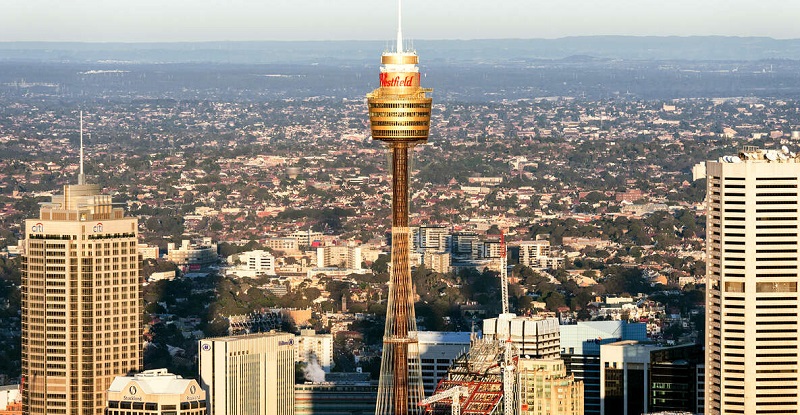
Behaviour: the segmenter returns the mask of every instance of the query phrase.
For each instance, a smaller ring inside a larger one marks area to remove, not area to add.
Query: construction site
[[[566,374],[566,368],[559,354],[559,320],[551,316],[520,317],[509,312],[507,267],[505,239],[501,233],[501,272],[502,314],[496,318],[484,320],[483,338],[473,337],[469,351],[463,354],[454,361],[445,378],[439,382],[432,396],[422,400],[419,404],[426,414],[435,415],[579,415],[583,414],[584,391],[582,381],[575,381],[574,376]]]
[[[514,370],[517,358],[509,336],[505,342],[495,338],[473,339],[469,351],[455,360],[448,372],[447,377],[439,382],[433,395],[419,402],[427,414],[446,415],[477,415],[500,414],[512,415],[514,406]],[[507,266],[507,250],[502,232],[500,236],[501,278],[502,316],[514,316],[509,314]]]
[[[507,413],[504,409],[504,375],[513,377],[513,365],[503,365],[508,360],[514,361],[514,357],[505,355],[511,347],[503,347],[499,342],[476,339],[468,352],[458,358],[451,367],[446,378],[440,381],[433,395],[419,403],[424,406],[426,414],[445,415],[482,415]]]

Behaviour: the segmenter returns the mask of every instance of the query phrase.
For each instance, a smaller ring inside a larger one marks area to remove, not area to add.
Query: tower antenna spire
[[[80,160],[80,164],[78,180],[79,185],[85,185],[84,166],[84,155],[83,132],[83,113],[84,112],[80,111],[80,150],[79,154]]]
[[[403,44],[402,29],[402,0],[398,0],[398,18],[397,41],[396,50],[398,54],[404,52]]]

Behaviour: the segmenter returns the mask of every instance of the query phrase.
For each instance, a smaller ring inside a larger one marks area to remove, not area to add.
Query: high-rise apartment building
[[[294,415],[294,384],[295,378],[294,355],[294,334],[272,332],[246,335],[204,339],[199,341],[199,368],[201,384],[206,391],[209,411],[209,415]]]
[[[746,148],[737,156],[727,156],[707,163],[707,263],[705,401],[707,414],[757,414],[800,413],[800,364],[798,357],[800,346],[800,331],[798,327],[798,289],[800,218],[799,210],[800,160],[785,147],[778,151]]]
[[[317,248],[317,268],[337,267],[344,269],[348,269],[357,270],[362,268],[361,246],[344,246],[326,246]]]
[[[564,262],[564,258],[559,256],[554,256],[551,252],[551,248],[549,240],[545,239],[538,239],[534,241],[523,241],[519,243],[519,262],[523,265],[534,268],[558,268],[563,266]]]
[[[22,274],[22,365],[24,414],[100,415],[105,407],[105,393],[115,377],[140,369],[142,350],[140,283],[140,260],[137,251],[137,218],[125,216],[123,209],[112,205],[112,196],[100,194],[98,185],[83,183],[82,162],[78,185],[65,185],[63,195],[53,196],[51,202],[42,204],[38,219],[26,219],[23,230],[25,235]]]
[[[218,248],[216,243],[212,242],[212,238],[206,237],[199,241],[183,240],[180,246],[176,246],[175,243],[168,243],[167,252],[167,259],[179,266],[184,267],[188,270],[198,270],[216,263],[218,259]]]
[[[437,252],[448,251],[450,250],[450,241],[451,235],[448,227],[443,225],[424,225],[416,229],[414,241],[415,249],[426,251],[433,251]]]
[[[447,273],[451,271],[451,257],[449,252],[425,252],[423,259],[424,266],[428,269],[440,273]]]
[[[481,243],[479,236],[476,232],[463,232],[454,232],[451,237],[451,252],[454,259],[465,261],[475,260],[479,259],[481,251]]]
[[[536,316],[528,317],[511,314],[502,314],[498,317],[483,320],[483,330],[484,338],[494,341],[503,341],[510,340],[520,356],[531,358],[555,359],[560,357],[560,339],[558,318],[552,317],[542,317]]]
[[[576,381],[573,375],[567,375],[563,359],[528,359],[523,357],[518,359],[517,366],[517,392],[519,401],[517,405],[520,415],[584,415],[583,403],[584,397],[582,381]]]
[[[270,276],[276,275],[275,269],[276,267],[275,258],[270,252],[262,250],[254,250],[241,253],[236,255],[232,255],[233,261],[229,260],[236,265],[227,269],[228,275],[234,275],[238,277],[243,277],[254,278],[265,275]]]
[[[303,362],[309,365],[318,365],[325,373],[329,373],[333,365],[333,335],[329,333],[327,334],[318,334],[314,329],[302,329],[300,335],[295,337],[294,344],[295,362]]]

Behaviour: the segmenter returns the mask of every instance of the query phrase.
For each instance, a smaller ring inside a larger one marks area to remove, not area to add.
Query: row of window
[[[373,127],[383,127],[387,126],[394,127],[414,127],[421,126],[425,127],[429,126],[429,121],[373,121],[372,124]]]
[[[428,130],[403,130],[399,131],[395,130],[381,130],[377,132],[373,132],[373,138],[390,137],[428,137]]]
[[[370,102],[369,105],[370,108],[391,108],[414,109],[420,109],[424,108],[431,109],[431,103],[417,102],[399,102],[401,103],[394,102],[390,102],[386,103],[382,102]]]

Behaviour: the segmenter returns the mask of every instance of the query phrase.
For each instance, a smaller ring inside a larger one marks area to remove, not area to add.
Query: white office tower
[[[417,331],[417,335],[419,344],[419,351],[421,362],[421,370],[423,385],[425,396],[432,396],[435,389],[439,381],[444,378],[453,362],[470,348],[471,332],[465,332]]]
[[[199,341],[199,368],[201,384],[206,391],[209,410],[209,415],[294,415],[294,334],[270,332],[238,336],[204,339]]]
[[[798,247],[800,160],[785,147],[778,151],[746,148],[737,156],[727,156],[707,163],[707,245],[706,354],[706,414],[800,414],[798,398],[799,373],[798,354],[800,335],[798,328]]]
[[[558,319],[554,317],[541,317],[537,316],[527,317],[517,316],[511,313],[507,313],[495,318],[483,320],[483,334],[486,339],[505,341],[510,339],[520,356],[528,358],[538,358],[555,359],[560,357],[560,346],[559,323]]]

